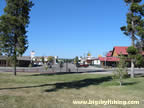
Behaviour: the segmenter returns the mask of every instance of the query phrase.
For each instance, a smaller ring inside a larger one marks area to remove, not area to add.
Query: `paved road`
[[[68,72],[69,70],[71,73],[75,73],[76,72],[77,74],[77,67],[73,64],[64,64],[63,68],[60,69],[59,64],[55,64],[57,65],[53,65],[53,67],[46,70],[45,67],[41,66],[43,67],[34,67],[30,68],[30,67],[25,68],[23,67],[19,67],[17,68],[17,72],[23,72],[38,73],[55,73],[59,72],[64,73]],[[114,70],[115,69],[109,69],[99,68],[91,66],[90,66],[86,68],[78,68],[78,73],[85,73],[100,74],[112,74]],[[13,70],[13,68],[11,67],[0,67],[0,72],[12,72]],[[135,69],[135,73],[138,74],[144,74],[144,68],[140,68],[142,69]],[[129,74],[130,73],[130,69],[128,69]],[[67,71],[66,70],[67,67]]]

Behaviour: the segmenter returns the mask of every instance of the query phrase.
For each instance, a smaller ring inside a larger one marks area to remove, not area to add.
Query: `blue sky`
[[[30,16],[30,22],[27,35],[28,35],[29,47],[24,55],[30,55],[30,51],[34,50],[37,56],[49,56],[49,55],[62,57],[67,58],[72,58],[76,56],[82,56],[89,52],[94,56],[103,55],[106,51],[112,50],[113,46],[129,46],[131,42],[130,41],[129,37],[127,37],[120,31],[120,27],[126,24],[126,18],[127,8],[125,3],[121,0],[33,0],[35,5],[32,9]],[[4,0],[0,0],[0,11],[1,13],[4,6]]]

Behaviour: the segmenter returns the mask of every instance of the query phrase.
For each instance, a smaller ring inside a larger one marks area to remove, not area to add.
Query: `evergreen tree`
[[[121,54],[120,53],[119,59],[120,57],[120,60],[118,64],[116,69],[114,70],[114,74],[113,79],[119,79],[120,86],[122,86],[123,82],[124,77],[125,78],[126,78],[130,77],[128,76],[127,65],[126,60],[127,58]]]
[[[28,47],[27,34],[26,36],[27,30],[26,32],[26,27],[28,27],[29,21],[29,13],[31,10],[31,8],[33,5],[32,1],[26,0],[6,0],[6,7],[4,9],[4,13],[0,18],[0,48],[3,54],[7,55],[12,58],[13,63],[14,67],[14,75],[16,75],[16,68],[17,60],[17,56],[22,56],[22,55],[26,50]]]
[[[140,67],[144,67],[144,58],[141,54],[137,54],[139,55],[136,55],[136,66],[140,68]]]
[[[136,49],[134,46],[130,46],[132,47],[128,47],[127,51],[129,56],[127,57],[131,59],[131,69],[132,67],[131,72],[131,78],[134,78],[134,63],[136,60],[136,56],[138,53],[137,47]]]
[[[127,5],[128,7],[129,5],[129,12],[127,14],[127,26],[125,26],[121,27],[121,29],[124,33],[125,35],[130,37],[131,39],[131,45],[132,47],[136,47],[136,41],[139,42],[141,42],[141,44],[144,38],[144,22],[143,18],[144,14],[144,5],[142,5],[140,4],[142,0],[124,0]],[[135,60],[131,59],[131,77],[134,77],[134,61]],[[141,47],[143,47],[142,45]]]

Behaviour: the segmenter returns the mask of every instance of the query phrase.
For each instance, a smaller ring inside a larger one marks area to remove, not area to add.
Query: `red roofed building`
[[[127,56],[128,55],[127,50],[128,47],[119,47],[117,46],[113,48],[112,56],[115,57],[117,57],[121,54]]]
[[[106,66],[104,65],[109,66],[116,66],[116,65],[119,61],[120,60],[118,56],[121,54],[125,56],[128,56],[127,49],[128,47],[115,46],[112,51],[109,51],[106,56],[107,57],[99,57],[99,59],[101,63],[101,65]]]
[[[94,58],[89,57],[83,60],[81,60],[81,63],[85,63],[91,65],[96,65],[101,66],[99,65],[104,66],[109,66],[114,67],[118,64],[120,60],[119,56],[122,55],[127,57],[128,55],[127,48],[129,47],[125,46],[116,46],[112,49],[114,50],[109,51],[106,55],[106,57],[102,57]],[[126,61],[128,64],[129,67],[130,65],[130,61],[128,58]],[[144,56],[144,52],[140,53]]]
[[[119,55],[129,56],[128,55],[127,49],[128,47],[127,46],[123,47],[125,46],[115,46],[112,51],[109,51],[106,56],[107,57],[99,57],[99,59],[101,63],[101,65],[106,66],[117,66],[115,65],[119,62],[120,58],[119,60]],[[130,66],[130,62],[128,59],[127,61],[129,64]],[[142,52],[141,53],[144,57],[144,52]]]
[[[107,57],[111,57],[112,56],[112,52],[114,51],[109,51],[106,56]]]
[[[105,62],[103,61],[114,62],[118,62],[120,59],[117,57],[99,57],[99,60]]]

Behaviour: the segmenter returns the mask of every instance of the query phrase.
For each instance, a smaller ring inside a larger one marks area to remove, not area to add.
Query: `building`
[[[32,58],[32,62],[36,65],[42,65],[46,63],[48,63],[48,58],[51,57],[53,58],[52,64],[57,64],[57,62],[58,56],[35,56]]]
[[[115,67],[119,61],[120,60],[119,56],[122,55],[128,57],[127,47],[128,48],[126,45],[125,47],[121,46],[115,46],[112,51],[109,51],[106,56],[107,57],[99,57],[100,63],[101,61],[101,66],[108,66]],[[129,66],[130,65],[130,61],[129,60],[125,61],[128,62]],[[142,52],[142,55],[144,55],[144,52]]]
[[[92,58],[92,65],[99,66],[101,65],[101,63],[99,59],[98,58],[94,58],[93,60]]]
[[[79,58],[80,63],[79,61],[80,64],[92,65],[96,65],[100,66],[100,60],[97,58],[90,56],[89,56],[82,58],[83,57]]]
[[[17,57],[17,66],[22,67],[28,67],[31,62],[31,58],[28,56],[24,56],[20,57]],[[8,67],[12,66],[12,63],[10,63],[7,56],[0,56],[0,67]]]

